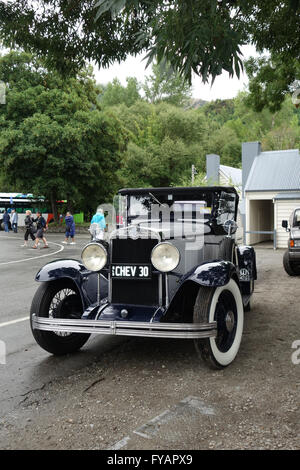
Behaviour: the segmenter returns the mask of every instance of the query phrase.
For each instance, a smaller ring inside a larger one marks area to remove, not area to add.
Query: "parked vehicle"
[[[108,245],[100,240],[90,241],[82,250],[82,260],[60,260],[49,263],[37,273],[36,280],[42,283],[35,294],[31,308],[31,327],[37,343],[52,354],[63,354],[75,351],[85,344],[90,334],[104,334],[148,337],[193,339],[200,357],[215,368],[222,368],[229,365],[235,358],[238,352],[243,333],[244,311],[250,308],[250,298],[253,292],[256,275],[255,253],[252,247],[236,245],[235,240],[238,195],[233,187],[200,187],[174,188],[124,189],[118,193],[117,227],[109,236]]]
[[[287,220],[282,220],[282,227],[286,229],[289,232],[288,249],[284,254],[283,259],[283,263],[285,271],[291,276],[300,275],[300,208],[296,208],[292,213],[290,217],[289,224]]]
[[[12,211],[10,210],[15,209],[18,215],[18,227],[25,227],[25,223],[26,211],[29,210],[34,214],[39,210],[42,211],[43,216],[47,222],[47,224],[53,221],[53,215],[50,208],[46,206],[45,197],[40,197],[34,198],[32,194],[10,193],[0,193],[0,230],[4,230],[3,214],[6,209],[10,215]],[[11,229],[11,224],[9,224],[9,229]]]

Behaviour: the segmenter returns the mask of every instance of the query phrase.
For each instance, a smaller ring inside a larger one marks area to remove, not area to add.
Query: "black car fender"
[[[218,287],[226,285],[233,277],[239,286],[238,272],[235,265],[228,261],[223,261],[217,260],[215,261],[202,263],[202,264],[195,267],[178,280],[179,286],[168,307],[165,315],[163,321],[175,321],[192,322],[193,310],[194,304],[199,290],[199,286],[214,287]]]
[[[71,280],[75,285],[81,297],[84,309],[97,301],[98,295],[98,273],[87,270],[83,264],[76,260],[68,259],[62,259],[60,260],[52,261],[41,268],[36,275],[35,280],[38,282],[50,282],[59,281],[65,279]],[[108,280],[101,274],[99,274],[100,278],[100,298],[102,299],[108,296]]]
[[[194,268],[182,277],[180,283],[181,285],[188,281],[191,281],[195,283],[203,286],[212,287],[217,287],[225,285],[228,283],[231,277],[236,277],[238,279],[236,267],[232,262],[228,261],[224,261],[216,260],[217,261],[206,262]]]

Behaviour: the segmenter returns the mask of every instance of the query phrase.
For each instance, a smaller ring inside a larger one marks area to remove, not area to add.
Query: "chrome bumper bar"
[[[168,338],[182,338],[191,339],[215,337],[217,333],[217,323],[215,322],[205,324],[183,323],[161,323],[117,321],[88,320],[80,319],[76,320],[66,319],[59,319],[40,317],[35,314],[32,317],[32,328],[44,331],[76,333],[101,334],[129,336],[151,337]]]

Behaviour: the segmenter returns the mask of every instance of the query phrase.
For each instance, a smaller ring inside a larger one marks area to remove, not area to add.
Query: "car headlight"
[[[178,265],[180,261],[180,254],[177,248],[172,244],[167,242],[163,242],[155,246],[152,251],[151,257],[151,261],[154,267],[158,270],[162,272],[168,272],[174,270]]]
[[[96,243],[90,243],[83,249],[81,257],[84,265],[88,270],[94,271],[98,271],[102,269],[106,265],[107,261],[107,253],[103,245]]]

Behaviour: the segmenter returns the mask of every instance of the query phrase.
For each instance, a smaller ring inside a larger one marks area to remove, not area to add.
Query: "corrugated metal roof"
[[[300,192],[292,192],[290,193],[281,193],[277,194],[274,198],[276,200],[300,200]]]
[[[245,191],[277,191],[286,190],[284,191],[300,190],[300,156],[298,148],[293,150],[275,151],[262,152],[255,158],[246,183]]]
[[[234,186],[238,186],[241,190],[242,184],[242,170],[240,169],[224,165],[220,165],[220,170],[223,174],[226,179],[230,182],[231,181]]]

